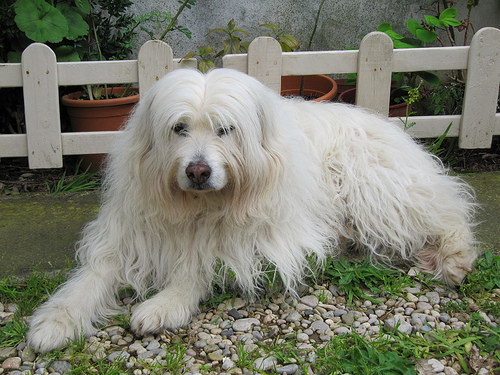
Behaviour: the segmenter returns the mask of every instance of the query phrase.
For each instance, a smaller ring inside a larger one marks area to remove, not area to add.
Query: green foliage
[[[400,294],[403,288],[412,285],[412,280],[398,270],[383,268],[379,265],[375,266],[368,261],[356,262],[342,259],[337,261],[328,260],[324,272],[324,277],[346,294],[348,303],[352,304],[354,298],[366,299],[376,303],[380,303],[380,301],[366,294],[364,289],[374,294],[386,293],[392,295],[396,295]]]
[[[362,336],[355,334],[350,335],[343,335],[334,337],[326,346],[317,352],[317,360],[315,365],[320,374],[345,374],[343,373],[370,375],[415,375],[414,363],[406,357],[402,356],[397,352],[388,350],[392,348],[388,341],[383,340],[373,343],[368,342]]]
[[[96,172],[89,172],[90,165],[83,173],[79,173],[80,162],[76,167],[75,172],[73,176],[67,176],[65,171],[62,176],[56,183],[51,186],[47,184],[47,190],[51,193],[76,192],[86,190],[93,190],[98,189],[100,185],[100,181],[96,177]]]
[[[208,34],[215,33],[221,33],[226,35],[226,39],[223,40],[223,48],[216,53],[215,57],[222,56],[226,54],[232,54],[243,53],[247,52],[249,42],[243,42],[241,38],[243,36],[248,36],[249,34],[245,29],[237,28],[234,19],[231,19],[225,27],[210,29]]]
[[[19,309],[17,313],[20,315],[30,315],[37,306],[46,300],[47,296],[52,293],[65,279],[65,272],[61,271],[52,275],[39,271],[33,271],[25,280],[21,281],[16,280],[11,277],[0,279],[0,301],[3,303],[16,303]]]
[[[15,318],[13,321],[9,322],[0,328],[0,347],[11,347],[17,345],[24,340],[25,335],[28,330],[28,326],[24,320],[19,319]]]
[[[147,33],[151,39],[163,40],[169,32],[176,30],[184,34],[189,40],[192,36],[191,31],[186,27],[178,24],[177,22],[180,15],[186,8],[189,9],[196,4],[196,0],[177,0],[181,4],[174,16],[171,11],[161,11],[155,10],[141,15],[135,18],[134,19],[135,24],[132,29],[134,29],[139,26],[141,30]]]
[[[165,364],[161,367],[165,370],[173,374],[180,374],[185,364],[184,357],[187,349],[184,345],[180,343],[176,343],[169,347],[167,350],[165,358]]]
[[[429,43],[431,43],[438,39],[437,30],[444,30],[448,27],[457,27],[462,25],[462,22],[456,19],[457,11],[455,8],[446,8],[436,16],[432,15],[423,15],[423,20],[420,22],[414,19],[409,19],[406,24],[407,29],[412,36],[408,37],[402,35],[395,32],[389,23],[382,23],[376,30],[386,33],[393,41],[395,48],[411,48],[422,47]]]
[[[271,24],[267,23],[268,24],[260,24],[260,26],[268,29],[273,33],[267,35],[274,37],[279,43],[281,47],[283,52],[292,52],[298,50],[300,46],[300,44],[296,37],[290,34],[284,32],[279,26],[275,24]]]
[[[486,291],[490,291],[496,288],[500,288],[500,256],[494,254],[490,251],[485,251],[484,255],[477,260],[474,272],[469,273],[464,281],[460,286],[460,291],[467,295],[472,295]]]

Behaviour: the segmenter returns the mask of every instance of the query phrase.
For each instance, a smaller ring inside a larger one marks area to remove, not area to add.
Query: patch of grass
[[[165,369],[163,370],[169,371],[172,375],[176,374],[180,374],[185,365],[184,357],[187,349],[186,346],[181,343],[177,343],[169,347],[166,354],[165,359],[165,364],[161,367]]]
[[[441,312],[452,313],[457,313],[466,311],[469,309],[469,305],[465,302],[461,301],[460,302],[456,301],[451,301],[449,302],[441,305]]]
[[[491,290],[495,288],[500,288],[500,256],[494,254],[490,251],[485,251],[483,255],[477,260],[474,271],[468,274],[465,280],[460,286],[460,291],[466,295],[469,296]]]
[[[0,328],[0,347],[10,347],[18,345],[22,341],[24,340],[24,337],[28,329],[28,327],[25,321],[17,318],[12,321],[7,323],[7,324]]]
[[[381,339],[376,342],[368,342],[361,336],[357,334],[335,336],[326,346],[317,351],[317,359],[315,365],[316,369],[319,374],[326,374],[339,375],[344,373],[370,375],[415,375],[414,363],[405,357],[394,351],[387,350],[391,347],[388,341]]]
[[[326,261],[326,266],[324,272],[324,277],[346,294],[348,303],[351,304],[354,298],[364,299],[376,303],[382,302],[366,294],[364,289],[375,295],[382,293],[386,293],[390,295],[400,295],[404,287],[412,286],[413,282],[410,277],[395,269],[384,268],[380,265],[373,265],[368,261],[355,262],[343,259],[336,261],[330,260]]]
[[[89,172],[90,165],[85,171],[79,174],[80,166],[81,161],[76,167],[74,175],[70,176],[66,176],[66,172],[64,172],[61,178],[51,186],[47,183],[47,190],[51,193],[72,192],[76,192],[86,190],[97,190],[100,186],[100,181],[97,177],[97,172]]]
[[[66,271],[60,271],[54,274],[50,274],[40,271],[34,271],[25,279],[20,281],[10,277],[0,279],[0,301],[3,303],[14,303],[18,305],[18,310],[15,315],[30,315],[36,307],[46,300],[49,294],[53,293],[56,288],[66,280]]]
[[[254,351],[250,352],[246,351],[244,347],[244,343],[240,342],[238,342],[236,346],[236,354],[238,355],[238,359],[239,360],[235,361],[236,366],[242,368],[253,369],[253,363],[258,357],[258,351]]]
[[[499,327],[492,329],[485,324],[479,316],[474,316],[475,312],[470,320],[463,329],[457,330],[444,330],[436,329],[424,335],[419,334],[409,335],[404,334],[397,331],[386,332],[386,335],[390,336],[390,348],[405,358],[436,358],[451,357],[459,362],[464,372],[470,373],[471,371],[469,364],[471,360],[472,350],[473,346],[477,348],[482,356],[488,357],[492,356],[497,363],[500,359],[499,345],[500,331]]]

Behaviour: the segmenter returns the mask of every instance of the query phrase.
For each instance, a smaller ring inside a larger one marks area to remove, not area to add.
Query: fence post
[[[59,108],[57,69],[56,57],[53,51],[46,45],[39,43],[33,43],[23,51],[21,59],[26,128],[29,168],[33,169],[42,168],[59,168],[63,166],[61,132]]]
[[[480,30],[473,36],[469,51],[468,59],[466,84],[459,136],[459,148],[487,148],[491,147],[495,126],[495,119],[500,78],[500,29],[488,27]]]
[[[281,89],[282,57],[282,50],[280,44],[274,39],[270,37],[258,37],[251,42],[248,48],[248,74],[261,82],[270,88],[279,93]]]
[[[158,40],[150,40],[143,44],[139,50],[138,59],[138,66],[139,88],[140,94],[142,95],[153,85],[167,73],[173,70],[173,53],[171,47],[165,42]]]
[[[357,85],[356,94],[356,104],[362,107],[372,109],[383,115],[387,116],[389,112],[390,92],[392,68],[393,48],[393,43],[389,36],[381,32],[371,32],[362,39],[358,55]]]

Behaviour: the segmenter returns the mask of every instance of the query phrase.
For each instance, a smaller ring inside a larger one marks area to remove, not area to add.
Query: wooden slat
[[[248,49],[248,74],[261,82],[270,88],[279,93],[281,89],[282,61],[282,50],[280,44],[274,39],[270,37],[258,37],[251,42]]]
[[[0,87],[22,87],[22,80],[21,63],[8,63],[6,64],[0,64]]]
[[[402,49],[395,49],[393,59],[393,71],[398,72],[408,72],[434,70],[459,70],[467,68],[467,60],[469,47],[442,47],[424,48]]]
[[[491,147],[492,139],[495,123],[495,117],[500,79],[500,30],[492,27],[482,29],[475,34],[472,39],[470,48],[462,118],[460,129],[459,148],[487,148]]]
[[[283,53],[283,67],[282,71],[283,75],[339,74],[348,73],[355,73],[357,70],[357,60],[358,50],[352,50],[348,51],[329,51],[307,52],[289,52]],[[466,69],[467,65],[467,59],[469,47],[441,47],[437,48],[399,49],[394,50],[392,71],[399,72],[406,72],[426,70],[441,70]],[[246,54],[224,55],[223,62],[224,67],[246,72],[247,68]]]
[[[27,138],[26,134],[0,134],[0,157],[25,157],[28,155]]]
[[[59,85],[63,86],[68,85],[101,84],[106,83],[110,84],[133,83],[138,82],[137,65],[137,60],[124,60],[120,61],[100,61],[64,62],[58,63]]]
[[[62,133],[62,147],[64,155],[73,155],[99,153],[106,153],[110,151],[113,143],[118,135],[119,131],[100,132]],[[442,134],[446,129],[451,121],[453,125],[447,137],[458,137],[458,126],[460,122],[461,115],[449,116],[416,116],[408,118],[410,122],[415,121],[416,125],[408,130],[408,133],[417,138],[435,138]],[[0,157],[24,157],[28,156],[26,134],[0,134]],[[500,112],[495,115],[495,126],[494,135],[500,135]],[[402,127],[401,121],[397,118],[388,118],[399,126]]]
[[[444,115],[440,116],[417,116],[409,117],[408,123],[415,122],[415,125],[406,131],[416,138],[436,138],[443,134],[451,123],[452,125],[446,137],[457,137],[459,134],[460,115]],[[403,128],[403,123],[399,118],[391,117],[388,119],[393,122],[402,128]],[[500,115],[499,117],[499,126],[500,124]]]
[[[171,47],[163,41],[157,40],[153,40],[145,43],[141,48],[139,52],[137,66],[138,66],[139,90],[142,95],[164,75],[173,70],[173,52]]]
[[[33,43],[22,52],[23,89],[27,137],[29,167],[33,169],[40,168],[57,168],[62,167],[62,160],[61,133],[60,123],[56,57],[53,51],[46,45],[39,43]]]
[[[97,132],[82,132],[62,133],[62,139],[63,155],[71,155],[92,154],[107,153],[111,151],[114,141],[121,131],[101,131]]]
[[[360,45],[360,50],[358,56],[358,67],[356,97],[356,104],[362,107],[372,109],[383,115],[387,116],[389,112],[389,102],[392,68],[393,44],[389,36],[381,32],[372,32],[364,37]]]

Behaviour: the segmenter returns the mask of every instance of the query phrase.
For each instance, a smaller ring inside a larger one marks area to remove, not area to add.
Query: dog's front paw
[[[167,302],[163,299],[157,298],[153,298],[140,304],[133,313],[131,319],[131,330],[140,335],[144,335],[148,333],[159,333],[166,329],[173,329],[187,324],[191,318],[191,313],[188,308],[179,303],[176,304],[174,301]]]
[[[66,308],[55,306],[44,306],[35,313],[30,322],[30,327],[27,336],[28,345],[37,352],[44,353],[67,345],[68,341],[77,338],[82,333],[89,333],[83,331],[81,323],[75,321]]]

